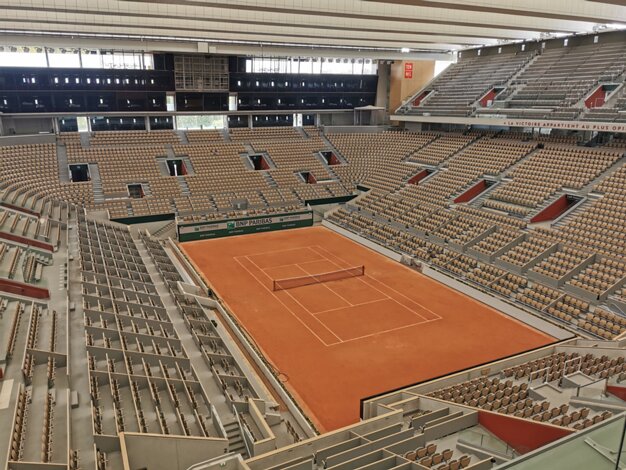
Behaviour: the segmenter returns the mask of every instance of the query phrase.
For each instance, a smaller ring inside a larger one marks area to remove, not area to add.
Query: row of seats
[[[531,270],[557,280],[561,278],[588,258],[591,254],[565,246],[544,259],[534,266]]]
[[[6,354],[6,358],[9,359],[13,356],[19,332],[20,325],[22,321],[22,317],[24,312],[24,305],[20,302],[15,303],[15,309],[13,315],[13,319],[10,330],[9,337],[7,344]]]
[[[136,146],[144,145],[171,144],[180,142],[178,135],[172,131],[131,131],[122,132],[106,131],[93,132],[89,137],[90,146],[109,146],[128,145],[129,142]],[[70,142],[67,137],[75,134],[66,133],[62,135],[65,142],[76,145],[80,145],[80,139],[73,138]]]
[[[22,460],[24,448],[24,443],[26,435],[25,430],[29,412],[29,408],[31,401],[31,392],[20,387],[20,390],[17,397],[15,420],[13,426],[11,437],[11,441],[8,460],[12,462],[17,462]]]
[[[41,447],[41,461],[45,463],[52,462],[52,452],[53,436],[54,400],[52,392],[47,392],[44,409],[44,416],[43,431]]]
[[[584,270],[567,282],[571,285],[592,293],[598,296],[614,285],[626,276],[626,263],[608,258],[603,258],[587,266]]]

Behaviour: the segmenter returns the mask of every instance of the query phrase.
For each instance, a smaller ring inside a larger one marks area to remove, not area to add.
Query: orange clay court
[[[182,248],[257,344],[309,416],[322,431],[329,431],[358,421],[360,399],[551,343],[553,338],[323,227],[312,227],[184,243]],[[365,267],[364,275],[275,291],[273,287],[275,280],[329,272],[361,265]]]

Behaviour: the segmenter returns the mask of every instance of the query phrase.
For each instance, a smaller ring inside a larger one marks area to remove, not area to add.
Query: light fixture
[[[401,49],[401,53],[408,53],[410,52],[410,48],[404,47],[402,48]]]

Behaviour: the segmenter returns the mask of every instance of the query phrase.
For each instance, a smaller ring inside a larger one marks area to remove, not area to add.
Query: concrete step
[[[80,134],[80,138],[81,144],[83,148],[89,148],[90,146],[90,137],[91,137],[90,133],[86,132],[82,132],[78,134]]]
[[[177,158],[173,148],[171,144],[167,144],[165,148],[166,152],[166,156],[171,159]]]
[[[64,144],[57,144],[56,149],[57,158],[58,164],[58,171],[59,181],[62,183],[68,183],[71,181],[68,163],[67,149]]]
[[[103,203],[105,199],[102,187],[102,183],[97,163],[89,163],[88,166],[92,184],[93,188],[94,198],[94,202],[99,203]]]
[[[174,220],[167,223],[153,233],[152,236],[156,238],[167,238],[172,236],[175,236],[176,232],[176,224]]]
[[[190,196],[191,194],[189,187],[185,179],[185,177],[181,176],[175,178],[177,179],[177,180],[181,189],[181,193],[185,196]]]
[[[586,198],[585,200],[578,204],[570,211],[568,211],[554,221],[552,225],[553,228],[558,227],[565,225],[574,217],[584,211],[588,209],[597,199],[593,198]]]
[[[276,188],[279,186],[278,185],[269,172],[263,172],[263,175],[267,183],[270,187]]]
[[[295,127],[295,129],[299,132],[302,137],[306,139],[310,138],[310,137],[303,128],[304,127]]]
[[[181,130],[176,131],[176,132],[182,144],[189,144],[189,143],[186,132]]]

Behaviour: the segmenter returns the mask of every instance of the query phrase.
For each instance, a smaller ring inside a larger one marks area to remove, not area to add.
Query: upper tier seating
[[[444,116],[498,115],[514,118],[553,119],[569,120],[578,119],[626,122],[626,98],[621,97],[608,108],[595,108],[588,111],[582,101],[600,84],[621,82],[626,68],[626,52],[622,42],[601,42],[595,44],[562,46],[553,42],[537,51],[495,54],[495,48],[484,49],[481,56],[462,57],[458,63],[453,64],[432,82],[418,92],[399,109],[398,113]],[[498,106],[480,103],[479,99],[497,86],[494,95],[488,98]]]
[[[483,57],[476,57],[462,60],[450,66],[428,86],[423,90],[432,92],[419,106],[414,106],[410,103],[405,107],[412,114],[435,115],[466,116],[473,112],[472,105],[494,86],[504,84],[526,64],[532,58],[531,54],[522,52],[514,54],[491,55]]]
[[[547,110],[558,108],[568,108],[575,104],[601,80],[612,80],[623,73],[626,63],[626,54],[622,44],[616,43],[608,44],[568,47],[544,50],[514,81],[517,91],[508,99],[509,108],[539,108],[542,112],[522,111],[521,115],[545,116]],[[553,113],[545,117],[558,118],[574,118],[579,113],[574,109],[570,114],[557,115]],[[520,115],[520,113],[507,109],[503,112],[509,116]]]

